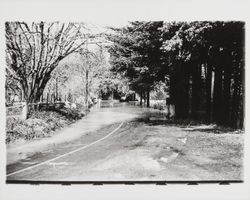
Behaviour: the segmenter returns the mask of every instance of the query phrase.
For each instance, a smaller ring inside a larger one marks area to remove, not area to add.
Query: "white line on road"
[[[26,171],[34,168],[48,163],[52,161],[54,161],[58,159],[69,155],[82,150],[87,148],[107,138],[117,131],[119,129],[120,129],[124,122],[123,120],[119,126],[107,135],[100,139],[89,144],[77,149],[72,151],[59,156],[54,158],[40,163],[23,169],[16,171],[6,175],[7,177],[10,176]]]

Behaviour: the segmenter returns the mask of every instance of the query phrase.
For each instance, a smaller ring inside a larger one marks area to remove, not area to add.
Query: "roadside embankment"
[[[24,120],[18,118],[12,117],[7,118],[6,123],[6,143],[8,144],[10,143],[21,142],[38,138],[49,137],[54,134],[55,131],[65,127],[71,124],[85,116],[87,112],[83,112],[82,109],[77,108],[69,108],[65,107],[59,108],[53,107],[53,108],[34,111],[31,113],[28,119]]]

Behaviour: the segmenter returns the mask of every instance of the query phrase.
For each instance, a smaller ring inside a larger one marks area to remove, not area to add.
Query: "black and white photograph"
[[[195,21],[191,22],[139,21],[132,21],[121,27],[98,27],[93,24],[68,22],[68,23],[43,21],[29,23],[16,21],[5,23],[6,49],[6,111],[7,181],[15,180],[54,181],[138,181],[157,180],[191,181],[214,180],[243,181],[242,170],[244,123],[244,21]]]
[[[3,81],[2,90],[4,112],[2,128],[4,126],[3,141],[6,161],[3,181],[8,185],[49,184],[92,184],[96,185],[111,184],[156,184],[160,185],[177,184],[195,185],[199,184],[240,185],[245,183],[245,156],[246,152],[245,135],[248,134],[246,126],[246,98],[247,82],[246,67],[247,63],[246,48],[247,35],[246,31],[247,23],[245,18],[193,18],[186,20],[182,18],[124,18],[114,23],[115,14],[111,20],[92,20],[81,18],[6,18],[2,23],[1,41],[3,64],[1,77]]]

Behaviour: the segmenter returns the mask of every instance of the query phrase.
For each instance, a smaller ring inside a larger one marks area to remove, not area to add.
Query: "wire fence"
[[[33,103],[29,103],[27,104],[24,100],[23,102],[23,98],[19,98],[15,96],[14,94],[12,98],[8,97],[6,100],[6,118],[15,118],[26,119],[28,110],[31,111],[38,110],[42,108],[47,108],[54,107],[58,105],[59,107],[65,104],[66,101],[70,101],[72,104],[75,100],[75,98],[70,94],[62,96],[63,95],[52,93],[53,94],[47,93],[46,92],[46,96],[42,95],[39,101],[40,102]]]

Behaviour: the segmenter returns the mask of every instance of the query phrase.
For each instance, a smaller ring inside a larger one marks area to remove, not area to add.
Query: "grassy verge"
[[[16,118],[7,118],[6,127],[6,143],[12,143],[18,140],[30,140],[38,138],[49,137],[54,134],[55,131],[71,124],[85,115],[86,114],[77,109],[64,108],[58,109],[54,108],[49,110],[43,111],[36,111],[32,112],[27,120],[23,120]]]

